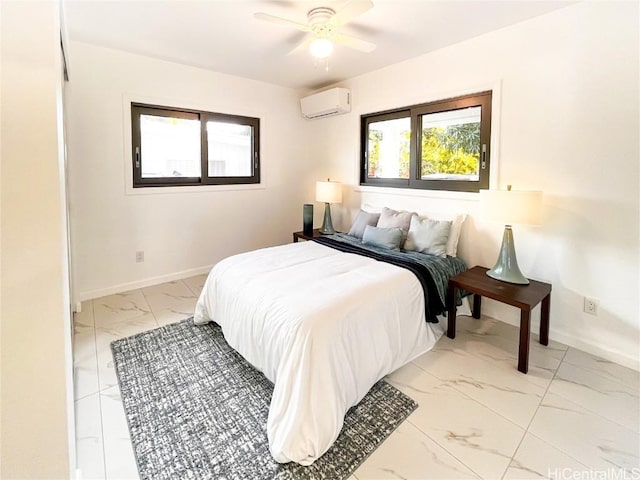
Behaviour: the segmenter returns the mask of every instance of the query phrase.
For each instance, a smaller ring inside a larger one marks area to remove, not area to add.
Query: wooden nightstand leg
[[[550,305],[550,293],[542,300],[541,309],[540,331],[539,340],[540,344],[544,345],[548,345],[549,339],[549,327]]]
[[[473,297],[472,318],[479,319],[481,315],[481,296],[477,294],[474,294]]]
[[[526,374],[528,371],[529,349],[530,333],[530,310],[521,309],[520,332],[520,338],[518,362],[518,370],[521,372]]]
[[[447,321],[448,325],[447,330],[447,336],[452,339],[456,338],[455,337],[456,321],[456,290],[457,290],[455,285],[449,284],[448,291],[448,310]]]
[[[298,238],[294,233],[293,236],[293,243],[298,243]]]

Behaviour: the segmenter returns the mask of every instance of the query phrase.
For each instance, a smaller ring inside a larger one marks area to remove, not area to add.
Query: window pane
[[[370,123],[368,127],[367,157],[368,161],[367,170],[369,178],[393,178],[408,179],[410,167],[410,148],[411,126],[409,117],[401,118]]]
[[[143,178],[180,177],[200,177],[201,163],[200,121],[196,120],[141,114],[140,119],[141,174]]]
[[[481,106],[422,115],[421,170],[421,179],[427,179],[479,181],[480,151],[480,134]]]
[[[208,121],[207,126],[208,154],[208,177],[253,177],[252,140],[252,127],[248,125]]]

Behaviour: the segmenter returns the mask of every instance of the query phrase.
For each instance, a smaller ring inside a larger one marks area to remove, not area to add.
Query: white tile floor
[[[640,376],[637,372],[552,341],[548,347],[540,346],[533,335],[529,373],[525,376],[516,370],[518,331],[515,327],[487,318],[480,320],[459,316],[456,340],[442,337],[434,349],[389,376],[387,380],[416,400],[420,406],[367,460],[349,480],[390,479],[444,479],[483,478],[487,479],[564,478],[640,478]],[[109,345],[112,340],[178,321],[191,316],[206,276],[199,276],[85,302],[75,320],[75,385],[78,461],[84,479],[138,479]]]

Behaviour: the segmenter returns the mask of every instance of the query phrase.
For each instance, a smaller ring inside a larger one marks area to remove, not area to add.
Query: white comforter
[[[413,274],[405,269],[357,255],[340,252],[313,242],[303,242],[259,250],[230,257],[218,263],[209,275],[195,310],[195,324],[213,321],[220,325],[227,342],[274,384],[267,426],[270,451],[276,461],[283,463],[291,461],[304,465],[310,465],[329,448],[338,436],[347,410],[362,399],[375,382],[432,347],[443,332],[438,325],[425,323],[423,288]]]

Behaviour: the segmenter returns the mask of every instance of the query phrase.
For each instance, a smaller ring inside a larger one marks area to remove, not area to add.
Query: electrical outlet
[[[598,301],[595,299],[587,297],[584,297],[583,309],[585,313],[593,315],[597,315],[598,313]]]
[[[136,263],[140,263],[144,262],[144,251],[136,251]]]

